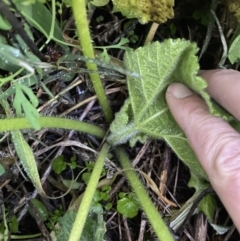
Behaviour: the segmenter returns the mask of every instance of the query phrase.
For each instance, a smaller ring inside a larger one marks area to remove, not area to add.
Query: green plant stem
[[[76,24],[77,30],[81,45],[82,51],[85,57],[91,58],[95,58],[89,29],[86,9],[86,5],[85,0],[72,0],[72,6],[74,17]],[[87,62],[86,64],[88,69],[96,73],[90,73],[90,77],[95,91],[107,122],[110,123],[113,119],[113,114],[112,112],[106,95],[99,75],[97,72],[97,65],[94,63]]]
[[[52,5],[51,3],[52,13],[52,17],[51,26],[47,41],[46,42],[47,45],[52,39],[54,34],[55,21],[57,20],[55,20],[56,16],[56,5],[55,0],[53,0],[51,1]]]
[[[82,233],[87,216],[90,208],[93,197],[97,187],[102,170],[104,163],[104,161],[107,155],[108,151],[110,147],[108,144],[104,144],[100,152],[93,170],[89,181],[86,190],[82,199],[82,201],[78,210],[76,218],[73,224],[72,228],[68,241],[79,241]]]
[[[106,132],[100,128],[91,124],[75,120],[68,119],[64,118],[54,117],[39,117],[39,122],[42,128],[60,128],[73,130],[90,134],[95,136],[99,138],[103,138],[105,136]],[[0,132],[19,130],[25,129],[29,129],[32,127],[31,126],[26,118],[12,118],[8,119],[1,119],[0,122]]]
[[[146,214],[152,227],[160,241],[174,241],[174,240],[168,228],[162,219],[150,198],[147,193],[143,185],[139,179],[136,172],[132,170],[130,171],[128,170],[133,168],[132,167],[130,162],[126,154],[122,148],[118,147],[117,146],[116,151],[117,155],[124,170],[126,169],[125,174],[131,185],[141,205],[143,210]]]
[[[13,240],[29,239],[31,239],[42,236],[42,234],[40,233],[36,234],[26,235],[12,235],[9,237]]]
[[[13,81],[19,74],[20,76],[20,73],[25,69],[22,68],[20,69],[13,74],[9,76],[2,78],[0,78],[0,87],[8,82]]]

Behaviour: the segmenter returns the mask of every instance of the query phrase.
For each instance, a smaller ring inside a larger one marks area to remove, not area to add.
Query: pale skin
[[[190,91],[187,87],[179,83],[174,83],[169,86],[166,95],[166,99],[170,109],[174,117],[186,135],[190,144],[197,156],[201,164],[208,176],[212,186],[218,195],[239,231],[240,231],[240,143],[240,134],[233,129],[230,125],[219,118],[210,115],[207,107],[203,100],[198,96]],[[201,75],[208,83],[207,92],[221,105],[240,121],[240,72],[232,70],[210,70],[201,73]]]

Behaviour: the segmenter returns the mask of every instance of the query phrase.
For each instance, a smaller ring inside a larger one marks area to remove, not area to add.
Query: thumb
[[[240,135],[229,125],[221,119],[213,116],[209,114],[208,108],[203,100],[181,83],[174,83],[167,88],[166,99],[171,112],[188,139],[190,145],[193,149],[205,171],[206,172],[213,187],[219,196],[239,230],[240,230],[240,210],[239,206],[240,196],[240,178],[239,174],[240,168]]]

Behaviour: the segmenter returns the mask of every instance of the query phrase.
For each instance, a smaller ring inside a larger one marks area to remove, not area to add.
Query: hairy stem
[[[68,129],[86,133],[93,135],[99,138],[103,138],[105,136],[106,132],[100,128],[91,124],[75,120],[68,119],[64,118],[54,117],[39,117],[39,122],[42,128],[57,128]],[[4,119],[0,120],[0,132],[19,130],[28,129],[32,128],[31,125],[26,118],[13,118],[11,119]]]
[[[89,29],[87,16],[86,9],[86,5],[85,0],[72,0],[72,6],[74,17],[76,24],[77,30],[81,45],[82,51],[85,57],[91,58],[93,59],[95,58]],[[86,64],[88,69],[92,71],[92,73],[90,73],[90,77],[95,91],[107,122],[110,123],[113,119],[113,115],[106,95],[99,75],[97,72],[97,66],[95,63],[91,62],[87,62]]]
[[[116,151],[117,155],[124,170],[126,169],[125,174],[131,185],[140,203],[143,210],[148,218],[151,225],[157,236],[160,241],[174,241],[174,240],[168,228],[159,214],[153,203],[147,193],[143,185],[139,179],[135,171],[131,170],[132,168],[131,164],[126,154],[122,148],[118,147],[117,146]]]
[[[77,215],[75,220],[68,240],[71,241],[79,241],[82,233],[87,216],[92,202],[93,197],[95,193],[99,180],[103,167],[106,156],[110,147],[108,144],[104,144],[100,152],[93,170],[89,181],[81,203],[79,207]]]

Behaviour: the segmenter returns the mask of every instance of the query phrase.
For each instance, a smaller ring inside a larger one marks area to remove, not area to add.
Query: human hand
[[[240,200],[240,134],[233,129],[230,125],[221,119],[213,116],[209,114],[208,108],[203,100],[197,95],[192,92],[181,83],[174,83],[167,88],[166,99],[172,114],[184,132],[190,144],[202,166],[208,176],[212,186],[220,198],[239,231],[240,231],[240,208],[239,204]],[[201,74],[201,77],[205,79],[208,83],[207,91],[211,96],[215,100],[240,121],[240,72],[232,70],[209,70]]]

